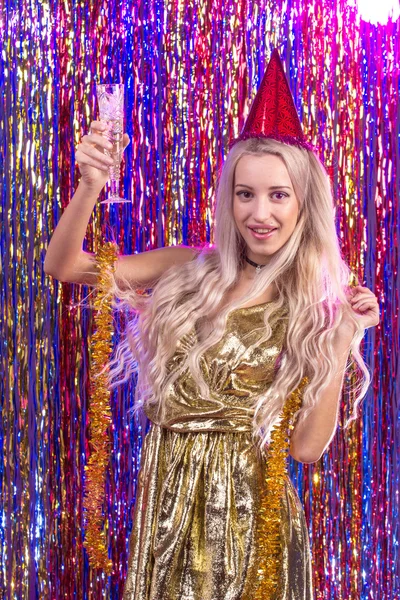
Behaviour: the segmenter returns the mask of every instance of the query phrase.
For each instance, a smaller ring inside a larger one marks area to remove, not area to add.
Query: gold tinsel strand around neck
[[[90,389],[91,388],[89,412],[91,454],[85,469],[85,483],[84,510],[86,527],[84,545],[87,551],[90,565],[94,568],[103,570],[106,574],[110,574],[112,569],[112,562],[108,556],[106,530],[106,524],[103,513],[105,494],[104,490],[106,471],[109,460],[109,443],[107,431],[111,421],[110,392],[107,381],[107,372],[102,372],[109,359],[111,348],[113,331],[112,310],[112,298],[109,292],[112,273],[115,269],[115,262],[118,254],[117,247],[114,243],[109,242],[102,246],[97,253],[96,260],[99,272],[98,279],[98,289],[94,300],[95,316],[94,321],[96,330],[92,337],[91,344]]]

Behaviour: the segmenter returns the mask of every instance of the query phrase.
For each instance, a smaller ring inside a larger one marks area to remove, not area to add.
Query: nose
[[[260,223],[265,223],[271,217],[272,211],[271,204],[268,197],[261,197],[257,198],[253,205],[253,212],[252,216],[254,220]]]

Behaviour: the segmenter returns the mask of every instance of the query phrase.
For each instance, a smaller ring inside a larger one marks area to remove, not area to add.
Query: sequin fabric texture
[[[283,346],[286,328],[286,307],[279,308],[271,316],[272,335],[268,341],[261,342],[265,304],[253,307],[236,309],[230,313],[223,338],[202,357],[201,367],[209,387],[209,396],[203,399],[189,371],[184,371],[172,386],[167,397],[166,419],[160,422],[154,409],[146,409],[152,425],[144,444],[124,595],[124,600],[249,600],[253,597],[258,560],[256,533],[258,509],[266,456],[256,448],[252,435],[253,398],[270,385],[273,379],[276,360]],[[287,480],[282,505],[282,524],[281,533],[283,556],[279,588],[274,600],[312,600],[311,565],[308,535],[303,510],[291,482]],[[177,366],[184,356],[191,339],[182,339],[172,360]]]

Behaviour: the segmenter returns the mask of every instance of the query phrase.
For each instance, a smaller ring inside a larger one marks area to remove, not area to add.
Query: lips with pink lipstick
[[[276,231],[277,231],[277,228],[273,227],[248,226],[248,228],[253,236],[257,239],[263,240],[268,239],[273,236]]]

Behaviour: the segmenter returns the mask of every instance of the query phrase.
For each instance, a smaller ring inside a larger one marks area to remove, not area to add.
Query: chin
[[[247,244],[247,246],[250,251],[254,256],[258,256],[261,260],[262,257],[268,258],[274,254],[279,250],[279,247],[273,247],[269,246],[268,248],[260,246],[256,246],[256,247],[253,245]]]

